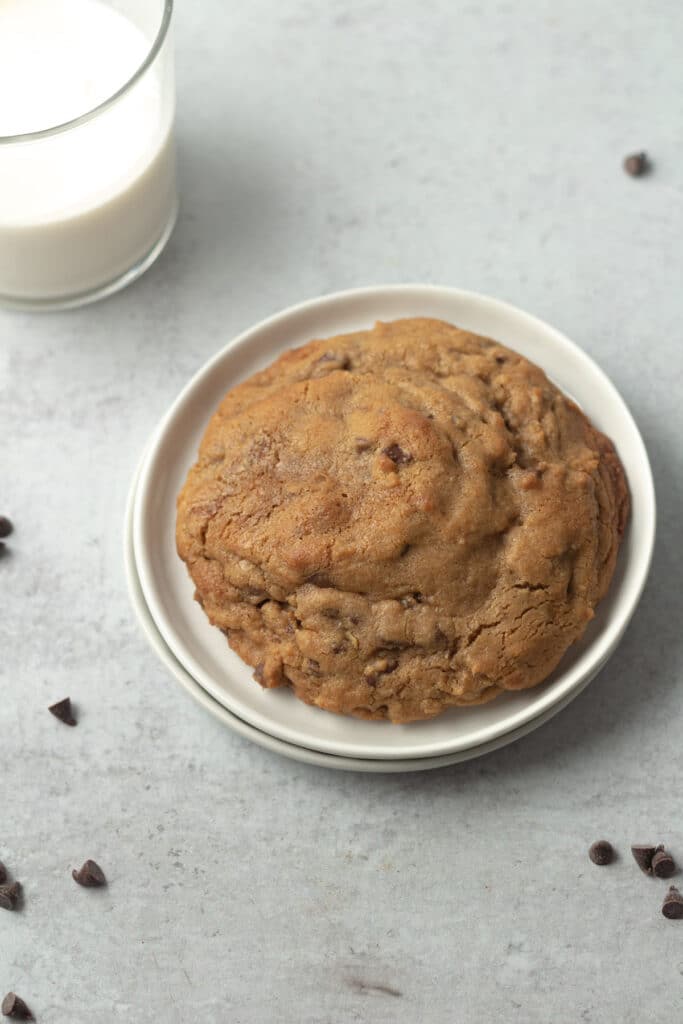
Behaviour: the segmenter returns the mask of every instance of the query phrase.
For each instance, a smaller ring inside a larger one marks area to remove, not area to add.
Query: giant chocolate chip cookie
[[[178,500],[177,547],[195,583],[197,599],[264,687],[290,686],[301,700],[331,711],[400,722],[432,717],[455,705],[471,705],[542,682],[584,630],[609,585],[630,505],[623,470],[611,442],[532,363],[499,344],[434,319],[410,319],[378,324],[371,330],[312,342],[290,352],[228,393],[209,423],[198,456]]]

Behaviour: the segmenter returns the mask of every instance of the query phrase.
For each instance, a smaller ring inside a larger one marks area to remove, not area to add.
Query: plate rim
[[[559,350],[567,352],[588,372],[602,395],[608,395],[631,433],[630,441],[641,479],[637,495],[643,522],[640,528],[643,535],[636,553],[637,564],[630,590],[613,622],[593,639],[590,663],[581,670],[591,679],[613,654],[621,640],[639,601],[649,573],[656,535],[656,502],[651,468],[645,446],[633,416],[612,381],[583,349],[552,325],[502,300],[467,290],[431,284],[391,284],[350,289],[313,298],[286,308],[252,325],[233,338],[202,365],[181,390],[155,428],[142,461],[133,507],[133,542],[138,575],[147,606],[164,641],[194,680],[200,681],[203,672],[156,607],[154,575],[145,553],[143,539],[146,490],[159,448],[169,427],[188,400],[232,350],[247,345],[263,334],[311,311],[324,314],[327,307],[357,303],[367,298],[379,303],[405,296],[418,305],[421,300],[464,302],[491,313],[514,318],[522,328],[526,325],[552,338]],[[480,727],[484,737],[472,743],[463,738],[441,741],[437,750],[419,751],[424,748],[408,742],[394,751],[366,745],[362,755],[347,748],[351,741],[325,739],[317,742],[313,737],[300,738],[301,729],[295,729],[271,719],[268,726],[261,720],[268,717],[251,709],[235,708],[230,694],[211,694],[212,698],[255,728],[294,745],[311,747],[334,756],[388,760],[438,757],[479,746],[511,732],[544,713],[571,693],[580,691],[583,674],[550,691],[541,692],[533,704],[512,713],[510,721]]]

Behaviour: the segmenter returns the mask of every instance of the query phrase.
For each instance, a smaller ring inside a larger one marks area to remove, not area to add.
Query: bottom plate
[[[465,751],[510,735],[563,701],[569,692],[578,692],[617,647],[637,603],[647,574],[655,531],[655,500],[648,458],[633,418],[612,384],[585,352],[550,326],[496,299],[450,288],[410,285],[353,290],[317,299],[289,309],[250,328],[210,360],[187,385],[156,429],[142,465],[135,497],[133,536],[136,569],[148,608],[165,642],[191,677],[232,714],[261,731],[290,744],[343,757],[395,760],[439,757]],[[446,710],[435,718],[399,724],[332,714],[298,700],[289,688],[264,689],[254,685],[251,668],[230,647],[194,599],[194,587],[176,551],[176,500],[206,429],[208,411],[217,407],[230,387],[296,344],[367,327],[376,320],[384,321],[419,315],[447,320],[490,337],[499,338],[539,365],[583,406],[596,425],[616,442],[627,475],[632,499],[632,517],[622,545],[611,587],[582,636],[565,652],[557,668],[539,686],[500,694],[497,699],[483,704]]]
[[[158,630],[144,599],[135,562],[132,538],[132,512],[137,482],[136,474],[127,504],[124,532],[124,559],[129,593],[133,607],[150,645],[164,665],[195,701],[235,732],[266,749],[303,763],[340,770],[381,773],[392,773],[427,770],[451,765],[479,757],[502,747],[534,730],[565,707],[578,694],[576,690],[546,712],[515,730],[492,741],[455,753],[432,757],[405,759],[364,759],[328,754],[290,743],[272,736],[248,724],[221,705],[202,688],[177,660]],[[583,681],[582,690],[600,669]]]

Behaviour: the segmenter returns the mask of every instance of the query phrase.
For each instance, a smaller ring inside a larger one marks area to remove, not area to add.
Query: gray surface
[[[629,842],[664,837],[683,861],[683,823],[680,816],[681,612],[681,269],[683,254],[682,6],[676,2],[421,3],[330,3],[257,1],[238,5],[203,0],[178,10],[179,128],[184,202],[177,232],[162,260],[137,287],[102,305],[64,316],[0,316],[0,506],[18,523],[11,556],[0,563],[0,715],[3,806],[0,855],[25,884],[25,908],[14,916],[0,911],[0,988],[21,992],[45,1024],[284,1022],[635,1022],[679,1019],[683,986],[683,922],[666,922],[658,912],[665,884],[640,877],[627,852]],[[659,541],[652,578],[626,640],[605,673],[558,718],[515,746],[461,767],[407,777],[345,776],[288,762],[241,741],[193,704],[155,661],[129,610],[122,569],[121,524],[128,481],[148,432],[191,372],[239,329],[291,302],[346,286],[398,280],[432,281],[481,290],[516,303],[560,326],[595,356],[628,400],[650,447],[660,502]],[[99,860],[111,880],[107,892],[78,890],[68,871],[89,855]],[[619,169],[623,153],[642,146],[656,157],[656,174],[634,182]],[[588,843],[604,833],[624,855],[613,868],[597,869],[585,857]],[[68,692],[81,708],[78,729],[63,728],[44,708]]]

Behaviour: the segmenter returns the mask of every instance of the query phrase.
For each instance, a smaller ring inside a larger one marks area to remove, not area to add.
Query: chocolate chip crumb
[[[659,878],[668,878],[675,874],[676,870],[676,865],[672,856],[663,848],[656,850],[651,863],[652,873]]]
[[[650,845],[632,845],[631,851],[634,858],[639,867],[645,874],[652,874],[652,860],[658,848]]]
[[[22,1020],[34,1020],[33,1016],[29,1008],[22,998],[10,991],[4,998],[1,1005],[2,1014],[7,1017]]]
[[[650,165],[647,156],[646,152],[638,152],[625,157],[623,161],[623,167],[627,174],[634,177],[642,176],[650,169]]]
[[[68,697],[50,706],[48,709],[52,714],[62,722],[70,726],[74,726],[78,723],[73,715],[70,698]]]
[[[600,840],[593,843],[589,850],[589,856],[592,862],[597,865],[602,866],[610,864],[614,858],[614,850],[611,844],[606,840]]]
[[[0,515],[0,538],[4,538],[9,536],[13,531],[13,526],[10,520],[6,516]]]
[[[413,456],[409,453],[403,450],[398,444],[395,443],[383,449],[383,453],[389,457],[396,465],[404,465],[413,461]]]
[[[671,886],[668,891],[664,899],[662,907],[662,914],[669,919],[679,919],[683,918],[683,897],[677,887]]]
[[[92,860],[86,860],[80,870],[73,869],[72,874],[73,879],[80,885],[84,887],[100,887],[106,885],[106,879],[102,870],[97,863]]]
[[[7,872],[4,864],[0,861],[0,884],[4,883],[7,878]]]
[[[20,883],[16,881],[10,884],[4,884],[0,885],[0,908],[11,911],[15,910],[18,904],[21,894],[21,887]]]

